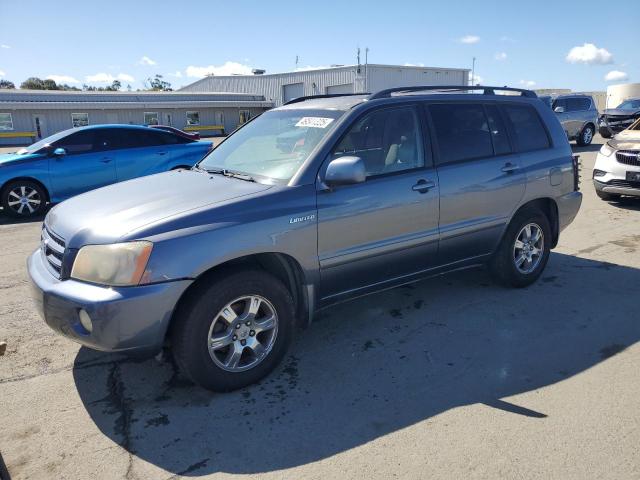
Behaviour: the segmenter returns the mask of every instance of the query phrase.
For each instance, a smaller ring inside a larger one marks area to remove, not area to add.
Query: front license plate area
[[[629,181],[640,182],[640,172],[633,172],[627,171],[626,174],[626,180]]]

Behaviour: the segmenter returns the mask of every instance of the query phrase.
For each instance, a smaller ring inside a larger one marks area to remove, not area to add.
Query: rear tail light
[[[579,155],[575,154],[573,155],[572,156],[573,172],[574,182],[574,191],[579,191],[580,187],[580,164]]]

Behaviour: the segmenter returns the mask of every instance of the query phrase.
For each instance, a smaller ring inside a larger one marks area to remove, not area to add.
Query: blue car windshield
[[[77,129],[67,129],[69,130],[62,131],[50,136],[30,145],[19,150],[16,153],[21,155],[37,153],[42,149],[48,145],[53,143],[67,136],[73,132]]]
[[[291,179],[308,158],[313,150],[330,132],[344,112],[333,110],[313,110],[305,109],[293,110],[285,109],[266,112],[252,121],[225,140],[198,164],[198,168],[206,170],[225,170],[248,175],[257,179],[261,178],[278,183],[285,183]]]

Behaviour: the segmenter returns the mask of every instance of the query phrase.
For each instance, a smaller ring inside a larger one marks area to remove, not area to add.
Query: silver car
[[[556,114],[569,140],[575,140],[578,145],[583,146],[589,145],[592,141],[595,133],[599,115],[592,96],[581,94],[566,94],[568,95],[548,96],[540,97],[547,105],[551,107]]]
[[[539,279],[562,230],[573,221],[581,204],[576,161],[556,116],[529,90],[516,90],[521,96],[497,95],[492,87],[403,87],[367,95],[331,95],[293,100],[254,119],[232,134],[191,170],[178,170],[120,183],[77,196],[54,207],[44,221],[41,246],[27,261],[35,299],[48,325],[62,335],[96,350],[155,353],[168,345],[180,369],[195,382],[212,390],[231,390],[256,382],[270,372],[284,356],[296,326],[309,325],[316,311],[333,304],[447,272],[488,265],[496,280],[507,286],[524,288]]]

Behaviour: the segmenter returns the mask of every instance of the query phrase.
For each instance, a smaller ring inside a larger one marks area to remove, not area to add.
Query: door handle
[[[412,190],[421,193],[425,193],[436,186],[435,182],[428,180],[420,179],[416,184],[412,186]]]
[[[112,161],[112,158],[106,157],[105,157],[100,160],[103,163],[108,163]]]
[[[520,166],[510,163],[512,162],[507,162],[501,169],[501,171],[505,173],[512,173],[520,168],[518,167]]]

